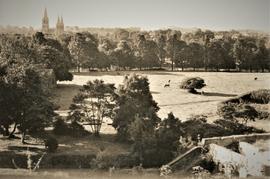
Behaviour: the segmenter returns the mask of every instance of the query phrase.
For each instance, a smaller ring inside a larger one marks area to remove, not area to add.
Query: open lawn
[[[217,104],[222,101],[241,94],[254,90],[266,88],[270,88],[270,73],[237,73],[215,72],[180,72],[146,71],[136,72],[136,73],[144,75],[148,77],[150,84],[150,89],[160,108],[158,115],[162,118],[166,117],[168,112],[173,112],[180,120],[185,120],[194,115],[207,115],[210,121],[218,117],[216,114]],[[65,113],[72,101],[73,96],[77,93],[79,86],[85,84],[88,80],[101,79],[109,83],[115,83],[116,87],[123,82],[123,76],[132,72],[91,72],[87,73],[75,74],[73,81],[60,82],[58,87],[55,91],[55,100],[60,106],[60,112]],[[180,81],[187,77],[200,77],[204,79],[207,86],[200,91],[204,91],[204,95],[197,95],[191,94],[186,91],[179,88]],[[102,131],[106,133],[111,133],[114,131],[110,126],[104,125]],[[170,87],[163,88],[168,81],[171,80]],[[268,131],[269,126],[264,124]],[[266,121],[262,121],[263,124],[268,122]],[[257,80],[253,79],[257,76]]]

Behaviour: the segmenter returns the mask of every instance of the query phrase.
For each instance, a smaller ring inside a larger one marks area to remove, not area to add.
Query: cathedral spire
[[[47,33],[49,32],[49,20],[47,12],[47,8],[45,8],[44,13],[44,15],[42,19],[42,32]]]
[[[57,21],[57,25],[61,24],[60,23],[60,19],[58,15]]]
[[[61,19],[60,23],[63,24],[64,24],[63,19],[63,17],[61,15]]]
[[[43,17],[45,18],[48,18],[47,12],[47,8],[45,6],[44,15]]]

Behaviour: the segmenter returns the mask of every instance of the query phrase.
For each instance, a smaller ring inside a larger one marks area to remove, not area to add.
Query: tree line
[[[101,69],[105,69],[113,65],[122,70],[131,69],[136,69],[171,68],[171,70],[180,69],[184,70],[188,68],[195,71],[202,68],[206,71],[211,70],[219,71],[221,69],[229,71],[229,70],[264,71],[265,69],[269,70],[269,40],[266,36],[254,35],[244,35],[238,32],[224,32],[218,34],[208,30],[205,31],[199,30],[193,33],[186,33],[182,35],[181,31],[174,31],[169,29],[167,30],[161,30],[153,32],[130,32],[123,30],[116,32],[118,38],[106,37],[96,37],[88,33],[77,33],[69,38],[69,47],[73,61],[74,59],[79,73],[79,67],[93,69],[97,68]]]
[[[231,71],[269,71],[270,65],[270,55],[269,37],[262,34],[242,34],[236,31],[215,32],[208,30],[203,31],[199,29],[194,32],[185,33],[183,34],[179,31],[170,29],[145,32],[139,31],[129,31],[124,29],[120,29],[111,34],[103,35],[93,34],[86,32],[64,34],[58,38],[48,37],[40,32],[35,33],[32,37],[21,35],[21,43],[35,44],[39,55],[36,59],[45,59],[47,68],[53,68],[59,80],[70,80],[71,76],[67,71],[70,69],[76,69],[79,73],[81,69],[96,70],[109,70],[152,69],[191,70],[195,71],[199,70],[212,71]],[[17,35],[1,35],[1,40],[8,39],[11,41],[18,40]]]

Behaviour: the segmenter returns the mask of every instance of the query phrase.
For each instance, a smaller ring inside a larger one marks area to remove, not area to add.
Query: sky
[[[270,32],[270,0],[0,0],[0,26],[10,25],[17,26],[30,26],[37,28],[41,28],[41,21],[45,6],[47,9],[50,22],[50,27],[54,27],[56,23],[57,17],[62,15],[66,26],[93,27],[140,27],[144,29],[153,29],[171,27],[176,27],[191,28],[196,27],[206,29],[219,30],[244,29],[257,30],[266,32]]]

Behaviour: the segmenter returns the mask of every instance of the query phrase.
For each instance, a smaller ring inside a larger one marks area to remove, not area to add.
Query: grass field
[[[148,77],[150,84],[150,89],[160,108],[158,113],[161,118],[166,117],[169,112],[173,112],[180,120],[185,120],[194,115],[207,115],[210,121],[218,117],[216,114],[217,104],[222,101],[240,94],[259,89],[266,88],[270,88],[270,73],[241,73],[209,72],[148,72],[143,71],[135,73],[144,75]],[[81,85],[85,84],[88,80],[101,79],[109,83],[115,83],[116,87],[123,82],[123,76],[131,72],[90,72],[88,73],[74,74],[74,80],[70,82],[60,82],[58,87],[55,91],[55,100],[60,106],[60,110],[67,110],[71,102],[73,97],[77,92]],[[197,95],[191,94],[186,91],[178,88],[180,83],[185,77],[202,77],[205,81],[207,86],[202,89],[204,91],[204,95]],[[110,126],[104,126],[103,131],[112,132]],[[169,88],[164,88],[164,84],[168,83],[168,80],[172,80]],[[255,76],[259,79],[254,80]],[[264,126],[264,122],[260,126]]]

